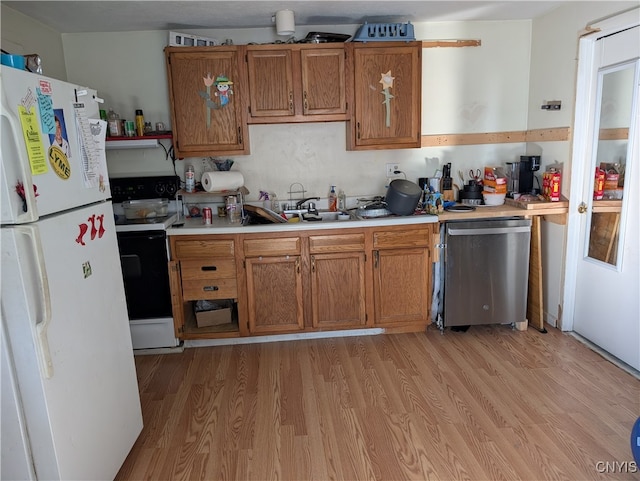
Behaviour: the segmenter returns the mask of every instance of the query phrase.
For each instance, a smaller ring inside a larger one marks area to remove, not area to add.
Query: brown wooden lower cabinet
[[[311,255],[311,285],[312,307],[312,324],[314,328],[352,328],[364,326],[366,322],[365,285],[365,252],[355,252],[353,253],[316,254]]]
[[[247,274],[247,303],[249,332],[255,334],[276,333],[298,331],[304,329],[301,265],[300,256],[287,256],[279,257],[262,256],[254,258],[247,258],[245,262]]]
[[[431,279],[431,243],[438,224],[422,224],[415,226],[305,231],[281,233],[222,235],[209,234],[170,237],[172,295],[176,335],[182,339],[196,339],[381,327],[394,331],[420,331],[430,323]],[[224,298],[237,302],[237,318],[228,326],[198,328],[194,320],[193,305],[198,299]]]
[[[412,324],[426,325],[430,322],[431,282],[432,265],[430,244],[433,231],[431,227],[413,229],[377,231],[373,233],[373,264],[374,304],[375,308],[374,325],[382,327],[412,327]]]
[[[429,275],[431,264],[429,252],[426,248],[415,248],[411,249],[391,249],[374,251],[374,275],[375,325],[382,326],[405,324],[415,322],[420,323],[428,320],[431,295],[431,289],[424,288],[431,285]]]

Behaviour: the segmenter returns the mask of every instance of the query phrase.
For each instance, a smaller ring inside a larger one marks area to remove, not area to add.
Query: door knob
[[[578,207],[578,211],[580,214],[584,214],[587,210],[587,205],[583,202],[582,201]]]

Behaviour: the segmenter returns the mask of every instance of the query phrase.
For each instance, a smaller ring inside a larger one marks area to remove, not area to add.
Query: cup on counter
[[[227,218],[230,223],[236,223],[240,221],[240,216],[239,207],[237,204],[236,196],[227,196],[225,203],[227,214]]]
[[[133,137],[136,135],[136,131],[135,122],[133,121],[125,121],[125,135],[128,137]]]

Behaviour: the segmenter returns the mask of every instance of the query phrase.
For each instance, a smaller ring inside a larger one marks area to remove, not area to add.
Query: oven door
[[[117,235],[124,281],[127,307],[130,320],[172,317],[171,295],[170,290],[166,236],[166,231],[140,231],[138,232],[118,232]]]

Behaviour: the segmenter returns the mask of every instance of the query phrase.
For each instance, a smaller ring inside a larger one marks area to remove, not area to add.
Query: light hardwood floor
[[[640,480],[640,472],[633,473],[629,431],[640,413],[640,382],[573,338],[551,327],[545,335],[533,329],[520,333],[505,326],[475,326],[464,332],[429,330],[425,333],[354,337],[186,349],[182,354],[142,356],[136,358],[145,427],[116,479],[125,480],[235,479],[240,480],[428,480]]]

